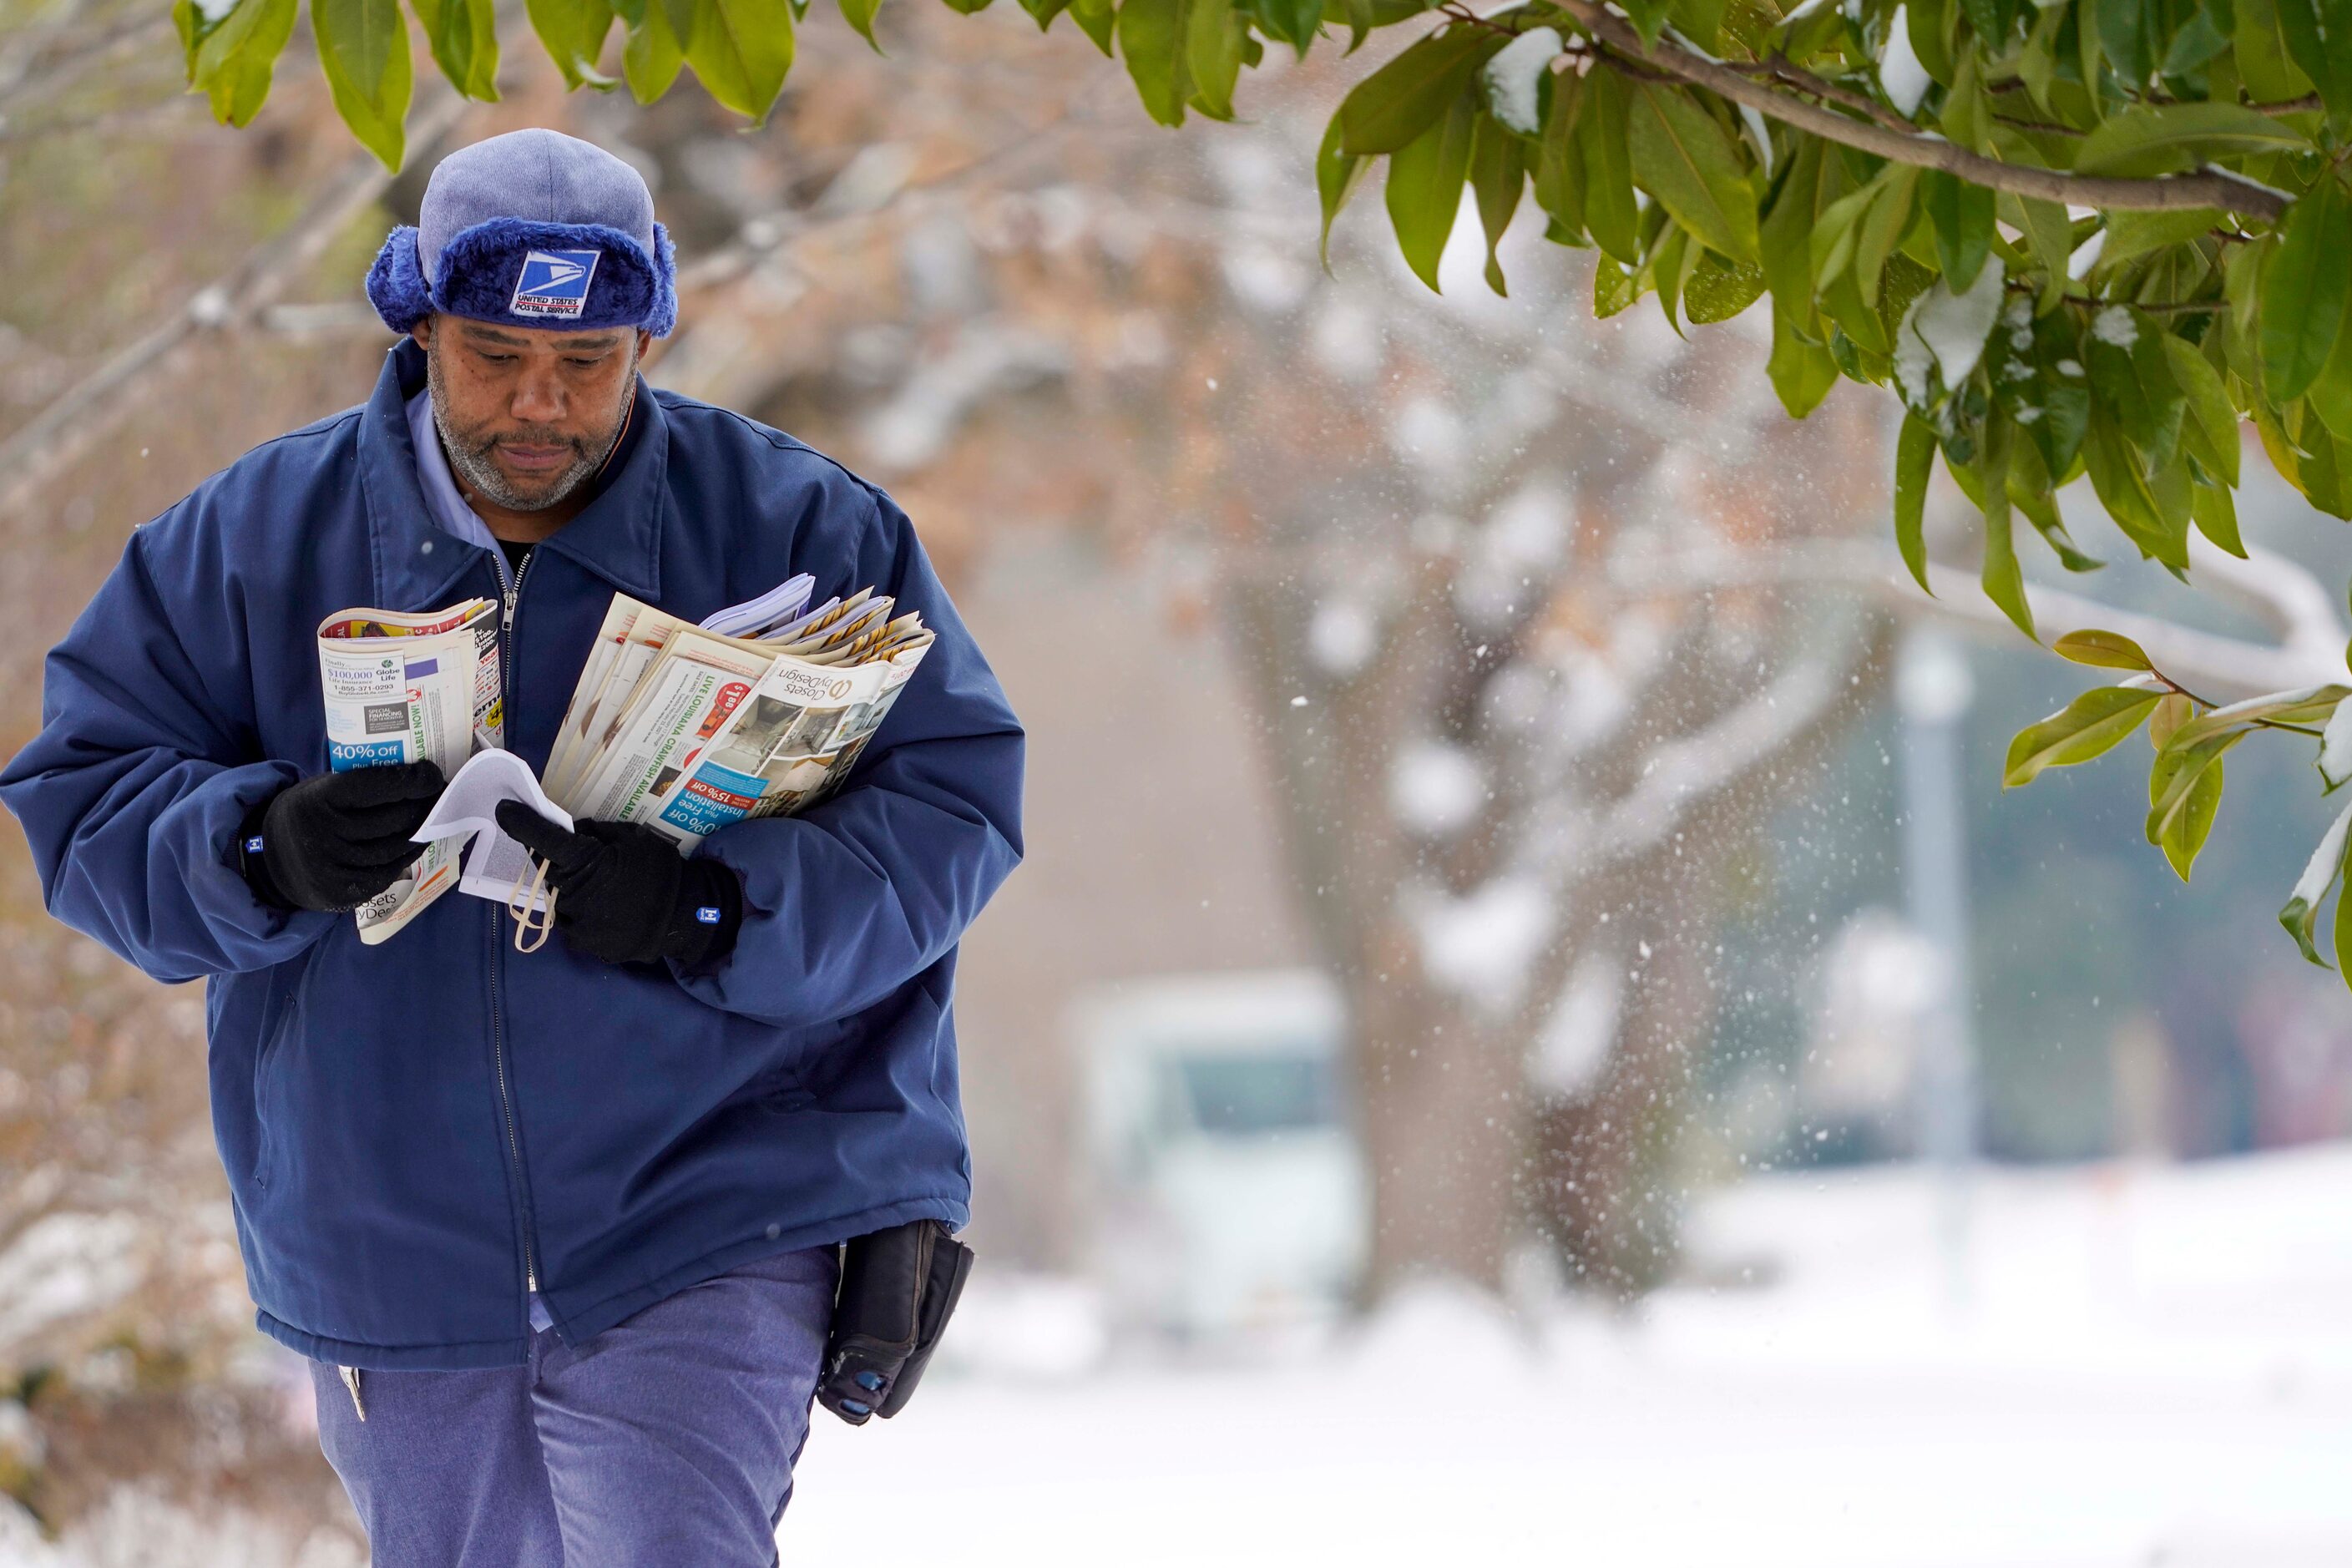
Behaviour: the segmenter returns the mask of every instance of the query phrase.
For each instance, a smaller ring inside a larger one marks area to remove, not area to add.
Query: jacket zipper
[[[527,1289],[534,1295],[539,1289],[530,1216],[531,1209],[525,1182],[504,1050],[501,998],[502,912],[495,907],[489,910],[490,1028],[495,1074],[513,1175],[520,1199],[522,1243],[525,1256]],[[500,630],[502,736],[513,733],[514,653],[513,626],[522,583],[537,552],[534,547],[512,574],[501,572],[504,588]]]

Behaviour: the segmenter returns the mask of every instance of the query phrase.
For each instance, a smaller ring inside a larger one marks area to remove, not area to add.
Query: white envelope
[[[501,801],[515,800],[569,830],[574,822],[570,814],[549,799],[530,768],[515,752],[484,749],[468,760],[450,781],[425,823],[411,836],[415,842],[426,843],[460,835],[477,836],[458,884],[459,891],[502,903],[531,883],[533,868],[529,851],[497,826],[496,811]],[[543,908],[544,894],[533,894],[531,908]]]

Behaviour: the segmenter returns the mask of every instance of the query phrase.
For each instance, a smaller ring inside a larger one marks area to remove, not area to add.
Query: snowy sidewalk
[[[2352,1563],[2352,1151],[2332,1149],[2195,1167],[1986,1173],[1975,1189],[1967,1307],[1950,1306],[1925,1178],[1909,1170],[1764,1178],[1704,1204],[1694,1228],[1697,1255],[1732,1278],[1750,1260],[1767,1283],[1731,1292],[1668,1291],[1633,1326],[1564,1314],[1529,1343],[1465,1303],[1424,1300],[1389,1314],[1361,1343],[1263,1371],[1109,1371],[1052,1387],[975,1375],[937,1381],[900,1422],[854,1432],[821,1419],[782,1539],[786,1564],[834,1562],[919,1518],[973,1568],[1177,1568],[1513,1563],[1739,1568],[2303,1568]]]

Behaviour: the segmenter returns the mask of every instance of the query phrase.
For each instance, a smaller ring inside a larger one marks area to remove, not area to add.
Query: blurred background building
[[[2352,1160],[2335,1149],[2176,1169],[2352,1132],[2352,1007],[2277,931],[2273,916],[2326,815],[2299,764],[2248,746],[2192,890],[2140,842],[2137,775],[2120,763],[1999,792],[2006,738],[2081,683],[1997,625],[1957,576],[1938,605],[1896,585],[1885,556],[1887,445],[1874,402],[1842,392],[1803,426],[1771,401],[1760,328],[1680,336],[1649,307],[1597,323],[1575,258],[1508,237],[1498,300],[1466,219],[1433,298],[1391,256],[1367,194],[1318,267],[1310,158],[1338,82],[1324,62],[1276,76],[1237,124],[1171,138],[1069,28],[886,7],[878,58],[828,14],[813,18],[775,122],[747,134],[686,85],[654,110],[561,89],[536,50],[511,47],[505,102],[463,109],[422,88],[407,173],[387,180],[344,139],[306,61],[250,132],[219,130],[179,87],[168,23],[105,0],[0,0],[0,747],[37,727],[40,661],[140,522],[254,443],[362,397],[385,342],[357,280],[443,149],[522,123],[559,124],[635,162],[679,245],[685,325],[648,374],[787,428],[892,489],[917,522],[1032,733],[1028,860],[966,942],[958,1005],[984,1271],[924,1399],[888,1432],[820,1432],[785,1540],[814,1555],[918,1472],[956,1498],[978,1562],[1399,1562],[1588,1539],[1601,1562],[2304,1563],[2352,1555],[2352,1509],[2317,1476],[2352,1458],[2352,1245],[2338,1216]],[[0,1564],[352,1563],[356,1538],[304,1425],[308,1384],[253,1334],[204,1103],[202,996],[156,986],[46,919],[20,837],[0,833]],[[2326,583],[2352,575],[2352,544],[2280,487],[2251,484],[2242,510],[2275,570],[2237,615],[2120,561],[2090,583],[2099,598],[2250,648],[2343,645]],[[1925,626],[1939,627],[1944,696],[1905,690]]]

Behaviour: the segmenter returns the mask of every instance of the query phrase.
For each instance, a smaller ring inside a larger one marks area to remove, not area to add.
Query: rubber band
[[[528,889],[524,886],[525,871],[519,870],[508,895],[507,909],[517,923],[512,942],[518,953],[532,953],[543,946],[552,927],[558,890],[547,885],[548,866],[545,861],[530,856],[530,864],[536,868]]]

